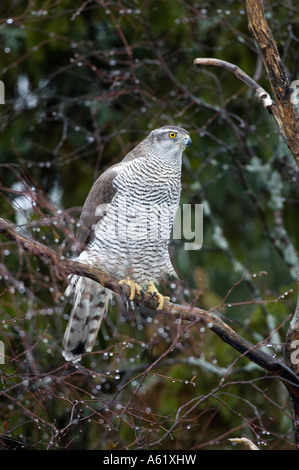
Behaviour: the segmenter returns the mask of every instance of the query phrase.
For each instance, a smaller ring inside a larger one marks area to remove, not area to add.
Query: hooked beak
[[[184,138],[184,143],[186,147],[187,145],[190,149],[192,146],[192,141],[189,135],[186,135]]]

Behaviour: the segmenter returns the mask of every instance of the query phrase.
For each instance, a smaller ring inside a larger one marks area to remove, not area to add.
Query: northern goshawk
[[[121,162],[106,170],[94,183],[84,205],[80,219],[76,245],[78,255],[77,260],[84,263],[97,266],[117,279],[130,285],[133,298],[135,288],[153,291],[157,291],[154,284],[169,276],[178,277],[169,258],[169,241],[174,220],[179,204],[181,189],[182,154],[186,146],[191,146],[191,140],[187,131],[177,126],[164,126],[153,131],[131,151],[125,157]],[[63,342],[63,357],[74,362],[80,359],[82,354],[92,350],[101,323],[106,314],[112,292],[89,278],[72,275],[66,291],[73,305]],[[162,308],[163,296],[158,293],[160,303],[158,308]]]

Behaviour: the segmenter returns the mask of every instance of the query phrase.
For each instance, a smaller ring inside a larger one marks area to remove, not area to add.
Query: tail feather
[[[111,291],[101,286],[97,283],[85,277],[72,276],[70,284],[65,292],[66,296],[72,296],[72,301],[73,305],[63,341],[63,356],[68,361],[76,362],[80,360],[83,353],[91,351],[96,340],[101,323],[107,312],[112,293]]]

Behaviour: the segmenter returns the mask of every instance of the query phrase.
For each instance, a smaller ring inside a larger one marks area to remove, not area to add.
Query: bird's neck
[[[182,152],[180,151],[166,152],[162,154],[157,153],[157,154],[153,151],[151,155],[150,154],[150,159],[152,164],[156,164],[161,170],[164,169],[171,172],[179,175],[181,174],[182,160]]]

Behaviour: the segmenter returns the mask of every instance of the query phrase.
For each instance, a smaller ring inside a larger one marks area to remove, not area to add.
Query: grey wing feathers
[[[140,144],[139,144],[125,156],[123,160],[119,163],[114,165],[104,172],[95,182],[92,187],[83,207],[81,216],[79,222],[79,227],[76,242],[76,249],[78,256],[83,250],[93,236],[93,231],[94,227],[101,218],[102,216],[96,214],[96,208],[101,205],[105,205],[110,203],[116,193],[116,189],[113,185],[113,181],[120,167],[137,158],[142,158],[146,157],[146,152]]]
[[[96,210],[98,206],[109,204],[112,200],[117,190],[113,186],[113,180],[116,175],[116,165],[108,170],[99,177],[94,184],[91,189],[83,207],[80,219],[79,220],[79,227],[76,239],[76,250],[78,255],[82,252],[94,235],[94,228],[97,223],[102,217]]]

